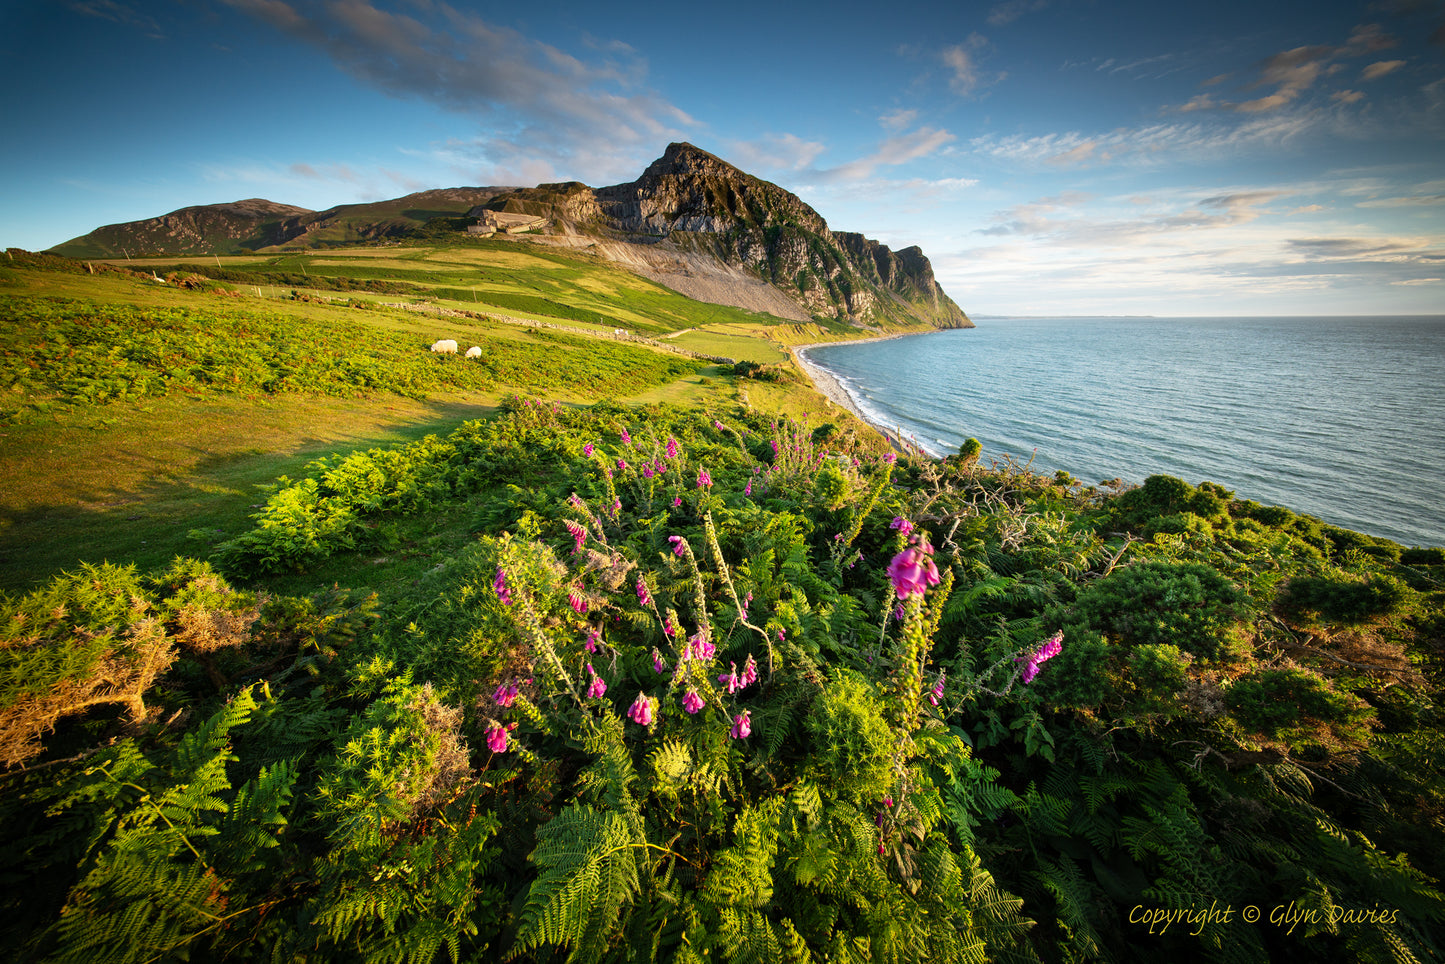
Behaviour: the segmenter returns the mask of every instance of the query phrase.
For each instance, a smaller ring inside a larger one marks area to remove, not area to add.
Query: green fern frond
[[[511,957],[542,945],[565,945],[571,948],[568,960],[594,960],[620,926],[622,914],[641,888],[637,852],[646,842],[636,839],[625,816],[580,805],[566,808],[539,830],[537,847],[528,859],[538,868],[538,876],[529,890]]]

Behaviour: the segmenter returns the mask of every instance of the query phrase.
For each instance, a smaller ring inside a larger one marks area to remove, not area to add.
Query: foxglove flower
[[[650,605],[653,602],[645,582],[640,576],[636,585],[636,593],[640,603],[644,606]]]
[[[890,451],[883,456],[883,462],[890,464],[896,463],[897,459],[896,454]]]
[[[749,479],[745,487],[745,496],[751,496],[752,492],[752,479]]]
[[[668,667],[658,650],[655,647],[652,651],[653,666],[656,673],[661,674],[667,671]]]
[[[488,731],[486,737],[486,741],[490,750],[495,753],[499,753],[506,752],[508,748],[508,737],[507,732],[502,726],[494,724]]]
[[[584,645],[587,652],[591,653],[595,653],[599,650],[600,636],[600,631],[594,627],[589,633]]]
[[[589,442],[583,447],[584,456],[591,458],[594,452],[594,444]]]
[[[757,664],[754,655],[750,654],[747,658],[741,680],[741,687],[745,688],[753,684],[757,679]]]
[[[933,706],[938,706],[943,697],[946,679],[946,675],[944,671],[940,671],[939,677],[932,688],[928,698]]]
[[[687,652],[690,658],[701,660],[710,660],[715,657],[716,645],[705,639],[702,635],[698,634],[690,638],[688,642]]]
[[[673,507],[680,507],[682,504],[682,500],[679,496],[674,499]]]
[[[695,690],[689,689],[683,698],[682,702],[683,708],[690,714],[695,714],[701,710],[706,704],[699,694]]]
[[[588,604],[586,598],[575,590],[571,590],[568,595],[568,600],[569,604],[578,615],[585,615],[588,610]]]
[[[499,567],[493,582],[493,588],[503,605],[510,606],[512,601],[506,583],[504,570]]]
[[[644,478],[651,479],[654,474],[654,469],[652,463],[646,463],[643,465],[642,472]]]
[[[724,686],[726,692],[730,695],[736,693],[743,685],[738,675],[736,664],[734,661],[731,665],[731,672],[724,674],[720,674],[717,678],[720,685]]]
[[[620,457],[617,461],[617,468],[619,472],[625,471],[628,466],[625,460]]]
[[[518,687],[514,681],[510,683],[499,685],[494,694],[494,699],[497,704],[504,708],[510,707],[515,700],[519,692]]]
[[[678,447],[675,438],[669,437],[666,449],[667,457],[675,459],[678,455]]]
[[[735,717],[734,723],[730,731],[730,737],[736,739],[741,739],[749,737],[751,732],[750,710],[745,710]]]
[[[888,574],[897,595],[901,599],[914,595],[922,595],[929,587],[939,585],[940,579],[936,566],[927,552],[928,548],[926,540],[921,546],[916,544],[910,546],[895,556],[889,565]]]
[[[1033,653],[1026,657],[1015,657],[1015,661],[1024,662],[1021,677],[1023,683],[1027,684],[1031,683],[1038,673],[1040,664],[1061,653],[1063,633],[1059,631],[1049,638]]]
[[[635,722],[641,725],[650,726],[655,720],[655,711],[653,700],[640,693],[628,710],[629,717]]]
[[[673,552],[676,556],[681,557],[685,556],[686,547],[686,543],[683,537],[677,536],[670,536],[669,541],[672,545]]]
[[[620,437],[623,443],[630,446],[632,443],[632,439],[627,430],[624,428],[620,430]]]
[[[574,549],[574,553],[580,551],[586,537],[586,530],[579,524],[571,520],[566,520],[565,525],[569,533],[574,539],[575,544]]]
[[[709,473],[704,469],[700,468],[697,477],[697,487],[700,488],[711,486],[712,480]]]
[[[590,663],[586,667],[591,677],[591,681],[586,692],[587,699],[601,697],[605,694],[607,687],[604,680],[598,676]]]
[[[896,515],[890,524],[890,529],[901,531],[906,536],[912,532],[913,526],[911,522]]]

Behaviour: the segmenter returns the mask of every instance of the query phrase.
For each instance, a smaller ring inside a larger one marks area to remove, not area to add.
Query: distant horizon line
[[[1162,320],[1278,318],[1335,318],[1344,319],[1399,318],[1445,319],[1445,313],[1403,312],[1363,314],[1334,314],[1308,313],[1280,314],[1199,314],[1177,315],[1139,314],[1082,314],[1074,313],[1052,314],[988,314],[965,312],[971,320]]]

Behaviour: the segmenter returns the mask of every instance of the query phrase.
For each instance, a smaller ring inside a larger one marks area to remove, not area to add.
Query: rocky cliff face
[[[540,215],[550,205],[555,217],[582,229],[599,227],[615,240],[664,245],[682,252],[710,255],[775,286],[808,315],[843,319],[858,323],[920,319],[939,327],[972,327],[965,313],[939,288],[927,259],[916,246],[898,252],[858,234],[832,232],[820,214],[792,193],[746,173],[711,154],[686,143],[674,143],[633,182],[591,190],[580,184],[548,185],[495,198],[487,207]]]

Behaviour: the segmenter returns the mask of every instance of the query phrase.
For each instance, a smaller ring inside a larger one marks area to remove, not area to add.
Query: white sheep
[[[439,340],[432,344],[430,350],[436,353],[448,353],[455,354],[458,349],[458,344],[455,340],[448,339],[444,340]]]
[[[478,346],[472,346],[466,351],[465,356],[467,358],[479,358],[482,354],[482,349]]]

